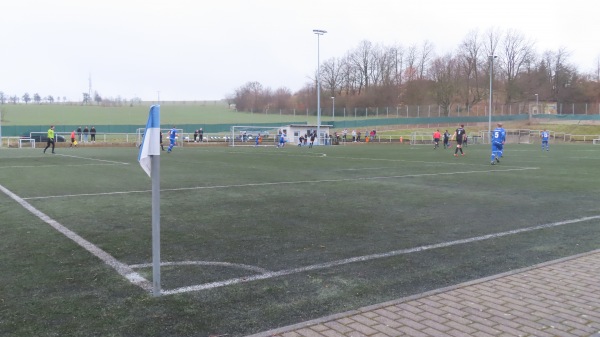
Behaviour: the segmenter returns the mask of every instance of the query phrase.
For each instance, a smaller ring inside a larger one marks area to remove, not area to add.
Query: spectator
[[[96,137],[96,130],[94,126],[92,126],[90,130],[91,141],[94,143],[95,143]]]
[[[77,128],[77,133],[79,140],[80,143],[83,139],[82,138],[82,130],[81,126]]]
[[[89,130],[87,126],[83,129],[83,134],[84,142],[87,143],[88,141]]]
[[[201,127],[199,130],[199,141],[202,142],[203,140],[203,130]]]

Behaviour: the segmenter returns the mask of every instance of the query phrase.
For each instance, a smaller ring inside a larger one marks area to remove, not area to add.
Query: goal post
[[[506,141],[507,143],[516,144],[532,144],[531,130],[527,129],[520,129],[512,130],[508,129],[510,130],[506,130]]]
[[[410,141],[410,145],[432,145],[433,143],[433,132],[425,131],[415,131],[411,133]]]
[[[276,146],[279,139],[278,138],[283,126],[231,126],[231,134],[229,138],[229,145],[233,147],[238,146]],[[258,145],[257,144],[257,137],[258,139]]]

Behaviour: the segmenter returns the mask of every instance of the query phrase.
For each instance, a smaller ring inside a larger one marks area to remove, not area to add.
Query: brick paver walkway
[[[527,336],[544,337],[589,336],[600,337],[600,250],[542,264],[533,267],[510,272],[381,304],[256,334],[250,337],[280,336],[285,337],[347,337],[370,336],[375,337],[398,336],[475,336],[479,337],[494,336]]]

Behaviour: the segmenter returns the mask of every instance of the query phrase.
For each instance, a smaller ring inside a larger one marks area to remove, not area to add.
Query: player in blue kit
[[[544,150],[549,151],[549,133],[545,128],[541,133],[540,135],[541,139],[541,145],[542,151]]]
[[[506,138],[506,131],[502,127],[502,123],[497,123],[497,127],[492,131],[491,139],[492,147],[491,161],[491,165],[495,165],[495,164],[500,162],[499,158],[503,156],[503,146],[505,142]]]
[[[175,145],[176,143],[177,131],[175,127],[175,125],[169,132],[169,136],[170,144],[167,150],[168,153],[170,153]]]

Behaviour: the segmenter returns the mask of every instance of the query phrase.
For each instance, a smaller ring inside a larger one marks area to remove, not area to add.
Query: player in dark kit
[[[445,149],[449,147],[449,141],[450,135],[448,131],[447,129],[443,135],[443,141],[444,149]]]
[[[461,124],[459,128],[457,128],[453,136],[457,143],[455,151],[454,156],[458,156],[458,151],[460,151],[462,156],[464,156],[464,153],[462,149],[463,139],[464,141],[464,136],[466,133],[465,129],[463,124]]]

